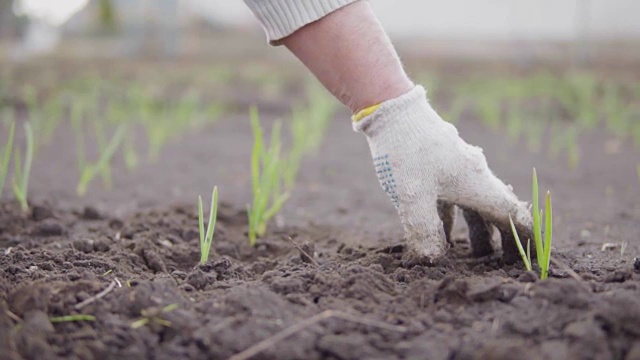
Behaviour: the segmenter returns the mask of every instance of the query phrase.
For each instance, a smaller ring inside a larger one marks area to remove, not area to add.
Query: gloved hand
[[[366,135],[371,151],[376,172],[381,185],[396,208],[404,228],[409,247],[416,255],[433,259],[441,257],[446,251],[453,221],[454,204],[462,208],[470,230],[470,237],[473,256],[491,255],[494,250],[491,246],[492,224],[498,228],[502,236],[503,260],[509,264],[519,260],[519,254],[510,229],[509,218],[510,213],[523,242],[530,236],[532,220],[526,203],[519,201],[511,189],[495,176],[488,167],[485,157],[481,148],[470,145],[460,138],[455,127],[441,119],[428,103],[424,88],[416,86],[409,92],[397,98],[386,101],[377,106],[354,115],[353,129]]]

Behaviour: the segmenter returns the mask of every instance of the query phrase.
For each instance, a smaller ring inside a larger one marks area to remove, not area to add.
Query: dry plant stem
[[[75,310],[80,309],[87,305],[88,305],[105,296],[115,288],[116,285],[116,281],[112,281],[109,286],[99,293],[94,296],[87,299],[79,303],[74,306]]]
[[[9,310],[5,310],[5,313],[6,315],[17,323],[19,323],[23,320],[15,314]]]
[[[347,321],[358,323],[363,325],[372,326],[391,331],[398,332],[406,332],[406,328],[402,326],[396,326],[372,320],[356,317],[346,313],[333,310],[326,310],[322,312],[295,324],[263,340],[243,351],[229,358],[229,360],[246,360],[251,358],[268,349],[272,346],[292,335],[304,329],[314,325],[324,320],[331,318],[338,318]]]
[[[312,261],[312,262],[317,268],[319,265],[315,259],[314,258],[314,257],[309,254],[296,243],[293,240],[290,236],[287,236],[288,239],[292,244],[295,248]]]
[[[319,20],[307,25],[281,41],[319,80],[328,90],[354,113],[365,108],[399,96],[413,88],[413,84],[404,71],[398,55],[368,2],[358,1],[331,13]]]

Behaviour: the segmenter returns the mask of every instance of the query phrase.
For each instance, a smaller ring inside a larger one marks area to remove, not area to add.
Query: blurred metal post
[[[577,37],[576,46],[576,59],[578,64],[585,64],[590,61],[591,51],[590,23],[591,7],[591,0],[577,0],[576,9],[576,33]]]
[[[178,0],[156,0],[156,3],[159,8],[159,20],[155,25],[159,27],[156,32],[161,38],[157,40],[163,45],[161,47],[164,51],[164,55],[169,56],[174,56],[179,54],[179,43],[180,15],[178,12]]]

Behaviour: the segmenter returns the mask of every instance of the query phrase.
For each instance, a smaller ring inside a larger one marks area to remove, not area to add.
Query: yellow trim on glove
[[[377,110],[381,105],[382,104],[377,104],[372,106],[371,106],[361,110],[356,113],[356,114],[352,115],[352,120],[353,122],[357,122],[361,120],[365,117],[371,114]]]

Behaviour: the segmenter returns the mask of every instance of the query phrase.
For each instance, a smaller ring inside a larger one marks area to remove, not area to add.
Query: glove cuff
[[[354,131],[363,133],[369,138],[374,137],[389,128],[395,127],[395,123],[409,122],[413,119],[423,119],[425,115],[430,113],[430,106],[427,101],[425,89],[421,86],[417,85],[410,91],[396,98],[382,102],[375,111],[352,124]],[[397,126],[402,126],[411,125],[404,123]]]

